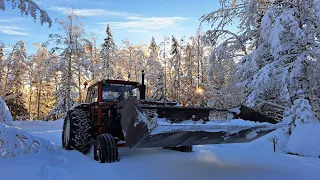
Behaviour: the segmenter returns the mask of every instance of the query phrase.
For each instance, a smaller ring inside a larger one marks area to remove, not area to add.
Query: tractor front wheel
[[[98,136],[97,137],[94,146],[94,158],[101,163],[110,163],[118,161],[118,149],[115,140],[113,136],[109,134],[103,134]]]
[[[88,112],[84,111],[80,109],[69,110],[64,120],[62,135],[62,147],[67,150],[71,150],[75,149],[85,154],[89,151],[90,146],[91,134],[91,126]]]

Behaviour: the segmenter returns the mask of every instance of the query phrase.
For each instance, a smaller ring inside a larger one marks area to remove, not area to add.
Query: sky
[[[92,32],[96,35],[98,45],[102,44],[105,35],[106,24],[110,25],[113,36],[118,46],[125,38],[134,44],[144,43],[149,44],[153,35],[158,43],[162,42],[165,36],[170,37],[173,35],[178,38],[185,37],[187,38],[195,35],[200,23],[199,18],[203,15],[211,12],[220,7],[217,0],[159,0],[80,0],[35,0],[40,7],[45,10],[53,21],[53,25],[50,29],[47,24],[41,25],[37,18],[36,23],[31,16],[22,16],[18,9],[13,10],[8,6],[5,11],[0,11],[0,40],[7,45],[10,43],[13,44],[21,40],[26,42],[28,54],[35,53],[37,48],[32,44],[37,43],[41,43],[47,40],[49,34],[61,33],[59,26],[55,21],[56,18],[60,19],[65,17],[66,14],[72,7],[79,18],[78,21],[84,23],[84,27],[87,37],[91,37]]]

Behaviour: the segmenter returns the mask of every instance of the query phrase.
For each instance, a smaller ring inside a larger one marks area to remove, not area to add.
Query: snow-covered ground
[[[110,178],[117,179],[151,179],[155,180],[160,179],[216,179],[282,179],[320,179],[320,159],[283,154],[283,149],[288,138],[286,134],[278,130],[251,143],[239,144],[210,145],[202,146],[195,146],[194,152],[190,153],[178,152],[166,149],[159,148],[145,149],[135,149],[119,148],[120,158],[119,162],[108,164],[101,164],[93,160],[92,153],[84,155],[76,151],[66,151],[61,148],[61,139],[62,119],[54,122],[14,122],[14,125],[33,135],[46,139],[52,142],[56,148],[56,152],[40,152],[36,154],[26,155],[22,155],[18,157],[0,159],[0,179],[12,179],[16,180],[37,179],[106,179]],[[268,139],[275,135],[281,137],[277,147],[277,153],[273,153],[273,148]]]

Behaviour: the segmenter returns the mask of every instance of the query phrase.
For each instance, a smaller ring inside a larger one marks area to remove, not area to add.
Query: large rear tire
[[[110,134],[104,134],[97,136],[94,146],[94,158],[101,163],[110,163],[114,162],[119,161],[118,156],[118,150],[114,137]]]
[[[85,154],[88,153],[90,147],[91,133],[91,126],[89,117],[89,113],[80,109],[73,109],[75,110],[70,110],[67,114],[64,120],[62,135],[62,147],[67,150],[77,150]]]

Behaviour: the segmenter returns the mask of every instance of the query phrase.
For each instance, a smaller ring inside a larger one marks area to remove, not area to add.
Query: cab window
[[[98,100],[98,87],[96,84],[95,86],[91,88],[88,92],[88,94],[86,102],[89,103],[97,102]]]

